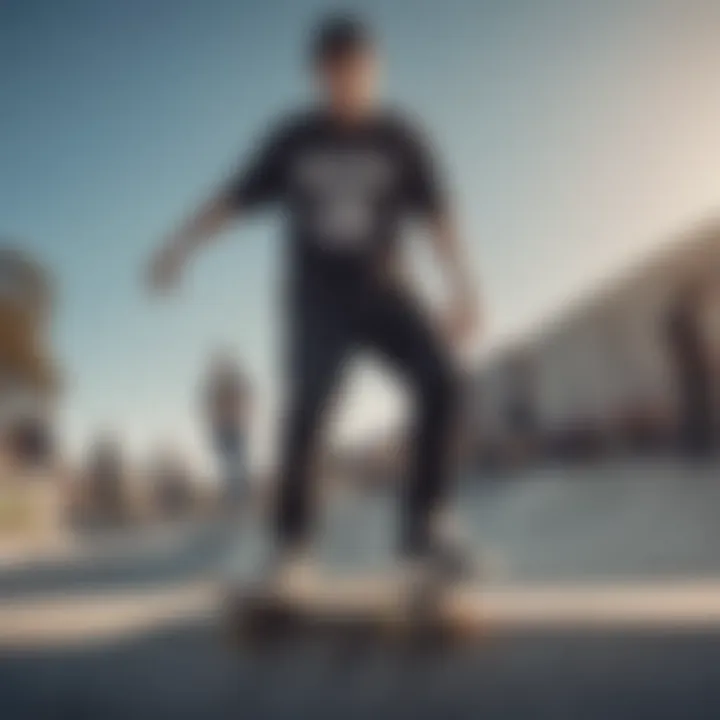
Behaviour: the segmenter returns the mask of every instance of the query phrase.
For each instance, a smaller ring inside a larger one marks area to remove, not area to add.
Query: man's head
[[[318,25],[313,35],[312,48],[312,61],[325,98],[335,112],[352,117],[364,114],[375,102],[377,79],[377,53],[374,39],[370,30],[360,19],[347,15],[334,15],[325,18]]]

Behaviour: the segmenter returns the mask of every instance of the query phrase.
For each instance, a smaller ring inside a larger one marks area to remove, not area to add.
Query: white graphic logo
[[[307,208],[304,223],[311,236],[325,246],[340,249],[357,249],[363,247],[372,237],[377,215],[377,201],[391,185],[393,178],[393,167],[387,159],[372,151],[307,152],[300,157],[295,169],[295,180]]]

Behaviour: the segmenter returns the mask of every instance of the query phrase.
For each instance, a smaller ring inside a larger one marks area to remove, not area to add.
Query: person
[[[202,207],[162,244],[150,267],[153,286],[166,290],[177,280],[190,254],[237,217],[271,205],[283,211],[289,227],[289,278],[286,308],[288,397],[275,514],[274,577],[292,579],[295,569],[307,567],[307,548],[313,524],[314,459],[319,447],[327,403],[338,387],[339,376],[349,356],[362,348],[378,354],[399,372],[415,402],[415,431],[401,513],[399,551],[410,566],[431,577],[444,565],[437,560],[451,556],[442,521],[451,479],[451,458],[459,388],[453,349],[468,340],[478,321],[478,303],[454,221],[451,205],[433,152],[423,134],[400,113],[384,106],[377,97],[380,49],[371,28],[359,18],[336,14],[321,20],[311,37],[311,63],[321,96],[313,105],[281,119],[259,146],[252,158]],[[399,260],[402,229],[411,221],[423,223],[450,293],[438,323],[423,311],[405,282]]]
[[[526,352],[520,351],[510,358],[507,368],[507,396],[505,402],[505,419],[510,438],[510,461],[514,468],[523,465],[532,459],[536,448],[538,432],[538,420],[536,410],[536,380],[532,358]]]
[[[675,373],[679,404],[679,437],[681,450],[687,458],[698,460],[711,456],[715,450],[716,421],[714,415],[710,353],[701,323],[704,298],[707,289],[699,280],[683,288],[669,310],[667,318],[667,332],[668,348]]]
[[[221,488],[221,497],[233,510],[243,503],[247,494],[246,439],[250,406],[250,388],[247,379],[231,356],[225,352],[218,352],[213,356],[203,390],[204,409],[209,423],[213,446],[220,462]]]
[[[96,439],[90,449],[85,470],[85,479],[88,496],[88,502],[92,515],[103,522],[116,523],[122,520],[127,510],[127,505],[126,468],[121,446],[117,439],[111,435],[102,435]]]

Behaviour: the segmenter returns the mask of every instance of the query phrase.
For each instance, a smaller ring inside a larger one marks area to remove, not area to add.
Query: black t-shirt
[[[353,125],[344,124],[317,110],[287,120],[266,139],[249,164],[230,183],[228,194],[235,207],[245,210],[276,204],[284,213],[288,222],[291,247],[291,277],[298,288],[321,285],[337,289],[349,289],[372,278],[395,253],[403,220],[416,216],[435,217],[443,211],[444,196],[431,153],[416,131],[405,121],[385,112]]]

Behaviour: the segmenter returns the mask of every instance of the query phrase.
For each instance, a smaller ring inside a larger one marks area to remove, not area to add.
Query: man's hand
[[[462,348],[479,328],[480,318],[477,289],[471,276],[452,220],[446,217],[439,217],[432,226],[431,239],[446,280],[446,285],[450,293],[450,303],[440,322],[440,329],[446,339],[452,346]]]
[[[178,283],[188,257],[201,245],[210,241],[224,228],[234,213],[224,194],[220,194],[216,197],[212,198],[173,233],[153,258],[148,269],[148,283],[152,291],[166,292],[170,290]]]
[[[480,312],[476,301],[469,294],[462,294],[455,297],[447,310],[442,323],[442,330],[449,343],[456,347],[463,347],[480,329]]]

